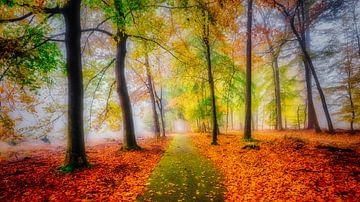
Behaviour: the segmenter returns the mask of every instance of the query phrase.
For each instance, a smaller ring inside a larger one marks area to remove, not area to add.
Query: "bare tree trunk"
[[[308,28],[310,23],[309,22],[309,11],[308,7],[309,7],[306,3],[304,6],[304,1],[301,1],[301,15],[304,16],[306,26],[302,28],[301,34],[302,32],[305,36],[301,37],[295,26],[295,21],[294,23],[295,18],[292,18],[290,21],[291,28],[297,39],[304,56],[305,61],[308,66],[308,68],[313,76],[320,98],[323,108],[327,122],[328,126],[329,133],[333,133],[334,131],[329,111],[327,106],[325,97],[316,73],[312,60],[308,51],[307,43],[306,42],[306,35],[309,35],[309,30]]]
[[[156,101],[159,110],[161,123],[162,129],[162,137],[165,137],[166,135],[166,129],[164,113],[163,96],[163,89],[161,85],[160,88],[160,97],[158,96],[155,86],[153,88],[154,90],[155,96],[157,99],[157,103]]]
[[[297,112],[297,126],[298,130],[300,130],[300,126],[301,128],[300,123],[300,105],[298,105]]]
[[[148,88],[148,92],[150,97],[152,109],[153,119],[153,128],[154,134],[156,138],[160,138],[160,126],[158,114],[156,110],[155,92],[154,92],[152,76],[149,62],[148,55],[146,52],[145,59],[145,65],[147,78]]]
[[[124,138],[123,149],[128,150],[135,150],[141,148],[137,144],[135,136],[134,124],[133,120],[132,109],[125,76],[125,69],[126,47],[127,35],[124,34],[124,32],[119,30],[117,34],[117,40],[116,49],[117,47],[116,60],[115,70],[117,85],[117,92],[119,96],[122,113],[124,132]]]
[[[351,111],[351,116],[350,127],[351,133],[354,133],[354,123],[356,115],[355,110],[355,108],[353,100],[353,91],[352,78],[352,71],[351,66],[347,67],[346,66],[347,74],[347,91],[349,99]]]
[[[211,102],[212,106],[212,122],[213,127],[212,132],[212,145],[217,145],[217,138],[219,130],[218,127],[216,109],[215,90],[212,72],[211,61],[210,48],[208,40],[205,40],[205,43],[207,52],[206,57],[207,55],[207,61],[208,77],[210,89]]]
[[[328,126],[329,133],[333,133],[334,131],[330,115],[326,102],[324,94],[319,81],[315,70],[311,59],[305,47],[305,43],[303,41],[299,41],[301,45],[300,45],[302,50],[305,57],[305,59],[308,64],[308,66],[314,78],[319,94],[320,98],[323,108],[327,122]],[[301,40],[300,37],[299,40]]]
[[[313,102],[312,89],[311,75],[310,71],[306,62],[304,61],[305,72],[305,76],[307,91],[307,104],[308,108],[307,119],[308,120],[307,125],[307,129],[315,129],[316,133],[321,132],[318,121],[316,113]]]
[[[82,73],[81,50],[80,44],[81,38],[80,9],[81,1],[74,0],[70,0],[64,9],[63,15],[65,20],[66,30],[65,38],[66,50],[67,71],[68,83],[68,104],[69,102],[68,111],[68,139],[66,156],[65,160],[65,164],[63,168],[70,171],[76,168],[87,166],[88,164],[85,152],[84,132],[83,123],[83,78]]]
[[[226,126],[225,131],[228,132],[229,120],[229,101],[227,101],[226,112]]]
[[[209,37],[210,33],[209,26],[209,17],[208,13],[204,10],[203,11],[204,22],[203,29],[203,41],[205,45],[206,51],[207,70],[208,72],[208,79],[210,90],[211,105],[212,115],[212,127],[213,125],[212,132],[212,145],[217,145],[217,138],[219,131],[217,119],[216,101],[215,98],[215,88],[214,84],[212,68],[211,61],[211,51],[209,43]]]
[[[304,116],[303,129],[306,129],[307,113],[307,111],[308,105],[306,101],[304,111]]]
[[[276,124],[277,124],[276,128],[279,130],[283,130],[282,119],[281,99],[280,76],[278,62],[278,55],[277,53],[274,57],[273,61],[274,69],[275,90],[276,106]]]
[[[251,34],[252,30],[252,10],[253,0],[248,0],[248,4],[247,13],[248,14],[247,18],[247,37],[246,58],[246,83],[245,104],[245,119],[244,138],[246,139],[250,139],[251,137],[251,101],[252,103],[251,94],[251,82],[252,84],[251,77],[251,59],[252,61],[251,54],[252,38]]]
[[[231,130],[234,130],[234,127],[233,122],[234,124],[233,119],[233,108],[229,109],[231,110]]]

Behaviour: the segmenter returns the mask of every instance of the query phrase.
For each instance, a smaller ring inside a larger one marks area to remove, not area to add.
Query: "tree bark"
[[[152,107],[153,121],[153,128],[154,134],[156,138],[160,138],[160,126],[158,114],[156,110],[155,92],[154,92],[152,76],[149,62],[148,55],[146,52],[145,59],[145,64],[147,79],[148,87],[148,91],[150,98]]]
[[[217,120],[216,105],[215,94],[214,83],[212,71],[211,62],[210,48],[208,39],[207,38],[205,39],[206,51],[207,66],[208,74],[208,79],[210,90],[211,101],[212,109],[212,122],[213,127],[212,132],[212,145],[216,145],[218,144],[217,141],[218,132],[219,132]]]
[[[252,84],[251,77],[251,54],[252,38],[251,34],[252,30],[252,10],[253,0],[248,0],[248,4],[247,13],[248,14],[247,19],[247,37],[246,58],[246,82],[245,103],[245,119],[244,134],[244,138],[246,139],[250,139],[251,137],[251,119],[252,121],[251,114],[251,82]]]
[[[204,20],[203,29],[203,40],[206,50],[206,58],[207,64],[208,80],[210,91],[211,104],[211,108],[212,116],[211,115],[212,121],[212,127],[213,125],[212,132],[212,145],[218,145],[217,138],[219,131],[217,119],[216,101],[215,98],[215,89],[213,76],[211,60],[211,51],[209,41],[210,30],[209,29],[209,17],[208,13],[204,10],[203,11],[203,16]]]
[[[305,57],[306,63],[308,64],[308,68],[309,68],[314,79],[318,90],[321,101],[326,118],[328,126],[329,133],[333,133],[334,131],[330,115],[329,111],[327,106],[325,97],[319,81],[313,64],[309,54],[308,53],[305,47],[305,43],[299,38],[298,38],[301,48]]]
[[[352,79],[353,81],[352,74],[352,69],[350,62],[352,61],[349,61],[349,65],[350,66],[346,67],[347,79],[347,91],[349,99],[351,111],[350,129],[351,133],[354,133],[354,123],[356,115],[355,110],[355,108],[353,100],[353,90]]]
[[[157,99],[157,103],[160,114],[162,130],[162,137],[165,137],[166,136],[166,132],[165,117],[164,113],[163,96],[163,89],[161,85],[160,88],[160,97],[157,95],[155,87],[154,88],[155,95]]]
[[[307,92],[308,112],[308,120],[307,129],[314,129],[317,133],[321,132],[321,128],[320,128],[315,109],[313,101],[312,84],[311,72],[307,63],[305,59],[303,58],[304,65],[305,71],[305,79],[307,88]],[[304,33],[303,31],[302,37],[304,41],[305,45],[307,51],[310,51],[310,30],[309,23],[310,25],[309,12],[309,4],[306,2],[304,2],[303,11],[302,9],[305,22],[305,26],[307,26],[307,28]],[[305,27],[301,28],[305,30]]]
[[[133,117],[132,112],[132,108],[126,82],[125,73],[125,69],[126,47],[127,35],[123,32],[119,30],[117,34],[116,54],[115,73],[117,85],[117,92],[119,96],[122,113],[124,133],[123,145],[123,149],[128,150],[136,150],[141,148],[137,144],[135,135]]]
[[[281,99],[280,76],[278,62],[278,54],[274,55],[273,63],[274,67],[274,71],[275,89],[276,107],[276,124],[277,124],[276,128],[279,130],[283,130],[282,119]]]
[[[68,104],[69,102],[68,111],[68,139],[66,156],[64,169],[70,170],[70,171],[76,168],[88,166],[88,163],[85,152],[84,132],[83,123],[83,78],[82,73],[81,50],[80,44],[81,38],[80,9],[81,1],[75,0],[69,1],[64,9],[63,15],[65,20],[66,30],[65,36],[67,69],[68,85]]]
[[[308,108],[307,119],[308,120],[307,125],[307,129],[316,129],[314,130],[318,133],[321,132],[318,121],[316,113],[313,102],[312,90],[311,73],[309,69],[308,65],[304,59],[305,77],[307,92],[307,104]]]

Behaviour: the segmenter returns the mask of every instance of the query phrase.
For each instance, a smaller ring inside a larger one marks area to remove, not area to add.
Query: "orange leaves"
[[[70,201],[87,200],[110,201],[132,201],[144,191],[145,184],[147,179],[160,158],[167,144],[168,140],[143,140],[141,145],[144,149],[140,151],[129,152],[119,151],[120,145],[114,143],[110,143],[94,146],[88,149],[89,160],[94,166],[88,169],[69,174],[64,174],[56,170],[57,166],[61,165],[64,151],[59,149],[33,150],[30,157],[21,158],[16,162],[4,161],[0,162],[0,183],[1,187],[0,201]]]
[[[342,147],[352,147],[360,142],[359,136],[354,137],[351,143],[346,135],[339,135],[336,137],[328,135],[318,135],[311,132],[255,132],[255,138],[261,142],[251,143],[242,142],[242,134],[232,135],[219,135],[219,142],[220,146],[210,146],[210,137],[203,135],[192,135],[193,142],[200,151],[203,154],[212,160],[225,177],[225,184],[227,191],[225,194],[227,201],[261,200],[270,201],[274,200],[307,201],[314,201],[355,200],[360,197],[360,192],[356,187],[360,187],[359,178],[360,167],[358,163],[360,159],[359,153],[344,150],[332,151],[320,148],[328,148],[317,146],[324,144],[337,143]],[[260,146],[260,150],[242,149],[245,145],[254,144]]]

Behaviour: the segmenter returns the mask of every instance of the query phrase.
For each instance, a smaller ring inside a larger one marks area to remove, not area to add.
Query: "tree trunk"
[[[325,97],[323,92],[319,81],[313,64],[309,54],[308,53],[306,49],[304,41],[300,41],[302,40],[299,38],[298,38],[301,48],[305,57],[305,59],[311,72],[315,81],[319,94],[325,115],[327,121],[329,133],[334,133],[334,131],[330,115],[326,102]]]
[[[305,59],[303,58],[304,65],[305,71],[305,77],[307,89],[308,113],[308,120],[307,129],[314,129],[317,133],[321,132],[315,109],[313,102],[312,85],[311,72],[307,63]],[[303,12],[305,22],[308,28],[304,31],[306,32],[302,34],[302,37],[305,43],[306,50],[310,51],[310,30],[309,26],[308,26],[310,22],[309,19],[309,4],[306,2],[304,2],[304,7]]]
[[[351,111],[351,115],[350,128],[351,133],[354,133],[354,123],[356,115],[355,110],[355,108],[353,100],[353,94],[352,75],[352,71],[351,66],[347,67],[346,66],[347,74],[347,91],[349,99]]]
[[[306,84],[307,90],[307,104],[308,108],[307,119],[308,120],[307,125],[307,129],[316,129],[314,130],[318,133],[321,132],[318,121],[316,113],[313,102],[312,90],[311,73],[307,64],[304,59],[305,77]]]
[[[157,104],[160,114],[162,130],[162,137],[165,137],[166,135],[166,129],[164,113],[163,98],[163,89],[161,85],[160,90],[160,97],[157,95],[155,86],[153,87],[155,96],[157,99]],[[198,119],[197,121],[199,121]]]
[[[148,87],[148,91],[150,98],[152,107],[153,121],[153,126],[154,134],[156,138],[160,138],[160,126],[158,114],[156,110],[155,92],[154,91],[152,77],[150,66],[148,58],[148,54],[146,52],[145,60],[145,64],[147,79]]]
[[[252,38],[251,34],[252,28],[252,8],[253,0],[248,0],[248,8],[247,15],[248,13],[247,26],[247,37],[246,58],[246,83],[245,104],[245,119],[244,138],[246,139],[250,139],[251,137],[251,84],[252,83],[251,78],[251,54]]]
[[[231,115],[231,130],[234,130],[233,119],[233,108],[230,108],[231,113],[230,111]]]
[[[218,132],[219,132],[217,120],[216,105],[215,94],[213,77],[211,63],[211,56],[209,42],[207,38],[205,39],[206,51],[207,66],[208,74],[208,79],[210,90],[211,101],[212,109],[212,123],[213,127],[212,132],[212,145],[216,145],[218,144],[217,141]]]
[[[278,55],[275,55],[273,60],[274,70],[275,89],[276,107],[276,124],[277,124],[276,128],[279,130],[283,130],[282,119],[281,99],[281,98],[280,79],[278,61]]]
[[[85,152],[84,132],[83,123],[83,78],[82,73],[81,50],[80,44],[81,38],[80,9],[81,1],[71,0],[66,6],[63,13],[65,21],[66,29],[65,39],[66,49],[67,74],[68,80],[68,104],[69,102],[68,111],[68,142],[64,169],[71,171],[76,168],[87,166],[88,164]]]
[[[229,120],[229,103],[227,100],[226,109],[226,117],[225,132],[227,133],[228,132]]]
[[[123,149],[128,150],[133,150],[140,149],[136,142],[133,119],[132,110],[130,99],[128,92],[125,75],[125,69],[126,47],[127,36],[121,31],[119,30],[117,34],[117,40],[116,49],[117,47],[116,59],[115,70],[117,86],[117,92],[119,96],[122,112],[123,124],[124,132]]]
[[[303,27],[301,32],[302,34],[300,35],[295,26],[295,19],[293,16],[290,20],[290,22],[291,28],[299,44],[304,56],[304,59],[315,81],[316,86],[318,90],[321,101],[325,115],[327,121],[329,133],[333,133],[334,131],[329,111],[327,106],[325,97],[319,81],[317,75],[316,71],[309,53],[308,50],[306,42],[306,36],[301,37],[301,35],[304,35],[309,34],[309,29],[308,31],[309,24],[309,15],[308,10],[309,12],[308,5],[307,5],[302,4],[305,2],[301,2],[301,6],[303,7],[302,12],[302,16],[304,16],[305,20],[306,27]],[[307,30],[308,32],[306,34],[305,30]]]
[[[165,137],[166,135],[166,128],[164,115],[163,108],[163,104],[161,99],[159,102],[159,105],[162,107],[159,107],[161,121],[162,129],[162,137]]]
[[[209,37],[210,33],[209,26],[209,17],[208,13],[204,10],[203,11],[204,22],[203,27],[203,40],[206,50],[207,72],[208,70],[208,80],[210,91],[211,105],[212,117],[211,115],[212,120],[212,124],[213,128],[212,129],[212,145],[217,145],[217,138],[219,131],[217,119],[215,93],[213,75],[211,63],[211,51],[209,43]]]

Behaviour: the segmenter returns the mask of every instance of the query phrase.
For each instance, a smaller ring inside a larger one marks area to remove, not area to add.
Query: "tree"
[[[293,33],[295,37],[298,42],[304,58],[305,62],[305,70],[311,73],[315,81],[316,85],[321,101],[326,118],[328,126],[329,133],[334,133],[334,129],[323,91],[321,86],[312,60],[310,56],[309,51],[306,44],[305,31],[309,28],[310,23],[306,23],[305,18],[306,20],[305,13],[305,0],[297,0],[287,7],[286,8],[285,4],[275,0],[271,1],[274,5],[287,19]],[[321,14],[330,9],[337,6],[337,2],[329,0],[330,1],[321,2],[320,9],[315,8],[316,13],[312,17],[312,21],[316,17],[320,16]],[[309,104],[309,108],[311,107]]]
[[[253,0],[248,0],[247,13],[247,33],[246,54],[246,82],[245,103],[245,119],[244,134],[244,138],[246,139],[250,139],[251,137],[251,102],[252,98],[251,91],[251,82],[252,84],[251,77],[251,57],[252,53],[251,49],[252,43],[252,33],[251,35],[252,29],[252,18]]]
[[[155,96],[156,93],[154,87],[152,73],[150,67],[149,61],[149,57],[147,51],[146,49],[145,57],[145,65],[147,81],[147,86],[148,92],[151,102],[152,111],[153,115],[153,124],[154,134],[156,138],[159,138],[160,136],[160,128],[159,117],[156,109],[157,107],[157,102]],[[147,47],[145,44],[145,46],[145,50]]]
[[[83,94],[82,71],[80,43],[81,34],[80,15],[80,7],[81,1],[71,0],[61,8],[59,6],[51,8],[37,6],[37,4],[24,4],[11,2],[17,6],[24,7],[32,11],[19,18],[0,20],[6,22],[13,21],[11,22],[22,20],[29,16],[33,15],[33,10],[52,15],[57,14],[61,14],[64,16],[65,24],[66,64],[67,68],[68,88],[69,97],[68,100],[69,105],[68,108],[68,141],[65,162],[63,169],[67,171],[71,171],[74,169],[88,166],[88,163],[85,152],[83,121]],[[52,39],[44,39],[43,43],[38,44],[37,47],[42,45],[51,40]]]

